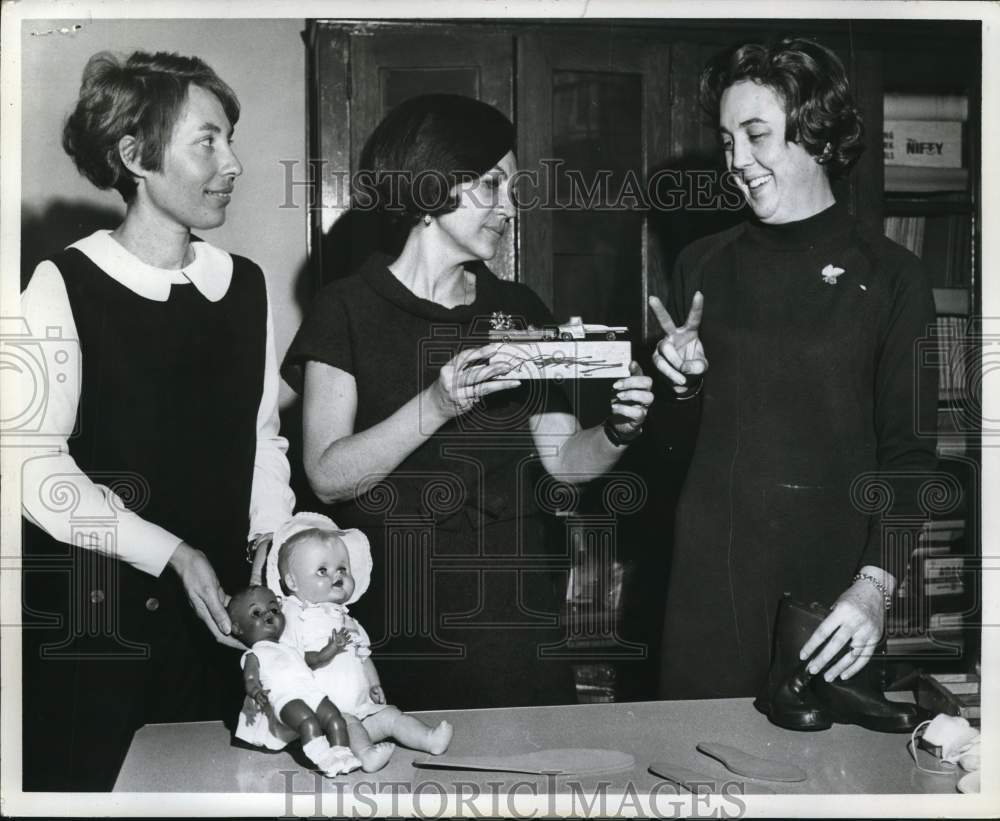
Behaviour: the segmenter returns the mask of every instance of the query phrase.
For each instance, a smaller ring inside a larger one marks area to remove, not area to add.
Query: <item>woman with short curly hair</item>
[[[240,107],[233,91],[200,58],[138,52],[123,60],[104,52],[89,59],[78,99],[64,127],[63,145],[81,172],[100,189],[115,188],[125,200],[125,218],[114,230],[99,230],[38,264],[22,297],[23,313],[34,335],[56,339],[62,356],[78,344],[79,357],[53,358],[44,385],[23,385],[25,391],[41,389],[46,399],[41,428],[46,448],[25,462],[22,491],[24,516],[23,786],[27,790],[111,790],[135,730],[144,724],[235,717],[243,693],[238,671],[219,645],[231,643],[226,591],[245,586],[251,571],[245,560],[248,539],[264,540],[292,511],[285,440],[278,434],[278,375],[264,274],[254,263],[204,242],[191,233],[221,226],[242,169],[231,142]],[[81,532],[79,516],[95,517],[113,529],[103,537]],[[43,571],[59,556],[58,572]]]
[[[700,335],[713,363],[699,399],[700,415],[692,462],[679,503],[663,645],[661,693],[665,698],[757,696],[767,679],[773,627],[782,593],[834,606],[802,646],[802,661],[828,681],[849,679],[866,666],[884,629],[886,607],[901,569],[884,547],[879,519],[851,501],[863,481],[885,481],[896,496],[895,515],[915,509],[913,495],[898,477],[931,471],[935,459],[933,438],[918,438],[917,419],[933,420],[936,402],[934,378],[916,380],[914,347],[935,317],[929,282],[915,256],[857,222],[834,197],[831,178],[848,172],[862,151],[862,123],[840,61],[832,51],[809,39],[790,38],[767,44],[741,44],[710,60],[701,77],[702,103],[719,135],[727,169],[753,214],[743,224],[692,243],[679,255],[672,294],[675,308],[702,290],[706,307]],[[815,716],[801,715],[802,729],[821,729]],[[910,720],[895,716],[899,730]]]

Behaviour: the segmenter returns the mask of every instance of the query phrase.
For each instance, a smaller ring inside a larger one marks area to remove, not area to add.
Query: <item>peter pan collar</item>
[[[226,252],[200,240],[192,241],[193,261],[183,269],[162,269],[147,264],[127,250],[112,237],[110,229],[99,230],[69,246],[82,252],[109,276],[138,295],[154,301],[164,302],[168,300],[172,284],[192,284],[209,302],[218,302],[227,293],[232,277],[233,266],[232,257]]]

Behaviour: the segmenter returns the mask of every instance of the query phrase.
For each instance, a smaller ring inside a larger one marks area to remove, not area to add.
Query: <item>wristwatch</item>
[[[611,443],[617,447],[622,447],[629,444],[636,439],[642,434],[643,430],[642,426],[628,434],[622,434],[615,428],[610,419],[606,419],[603,425],[603,429],[606,436]]]

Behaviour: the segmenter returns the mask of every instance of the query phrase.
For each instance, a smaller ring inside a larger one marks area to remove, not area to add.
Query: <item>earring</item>
[[[432,221],[432,218],[430,214],[425,214],[423,217],[423,224],[426,226],[430,226]]]
[[[829,161],[832,155],[832,148],[831,143],[827,142],[824,147],[822,153],[815,160],[819,163],[825,163]]]

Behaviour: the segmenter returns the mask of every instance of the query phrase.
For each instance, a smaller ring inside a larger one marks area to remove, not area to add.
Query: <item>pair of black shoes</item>
[[[799,660],[799,651],[830,611],[818,604],[804,605],[785,596],[780,603],[775,628],[772,658],[767,681],[763,690],[753,703],[774,724],[787,729],[799,731],[815,731],[829,729],[833,723],[854,724],[879,732],[911,732],[924,717],[915,705],[888,701],[884,696],[880,665],[873,659],[859,672],[846,681],[838,679],[828,683],[822,677],[823,670],[814,675],[808,672],[808,664],[822,647],[806,660]],[[845,647],[824,670],[835,663],[851,648]]]

